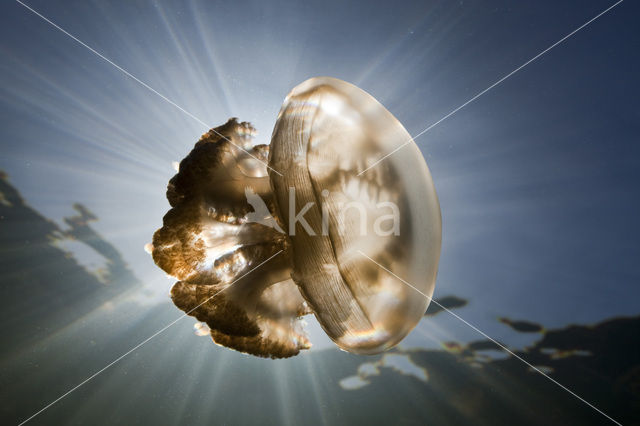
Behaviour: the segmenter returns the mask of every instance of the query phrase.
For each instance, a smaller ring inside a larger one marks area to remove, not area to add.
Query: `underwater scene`
[[[640,424],[640,60],[639,5],[630,1],[546,2],[473,1],[377,2],[202,1],[166,2],[143,0],[128,2],[18,0],[0,4],[2,39],[0,157],[0,423],[10,425],[219,425],[563,425]]]

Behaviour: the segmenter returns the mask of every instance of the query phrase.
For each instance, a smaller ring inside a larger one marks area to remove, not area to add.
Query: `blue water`
[[[29,424],[550,424],[604,424],[610,417],[628,425],[638,421],[638,403],[640,238],[640,118],[638,4],[626,0],[503,81],[499,81],[613,4],[607,1],[514,3],[505,1],[415,2],[130,2],[30,1],[23,4],[9,1],[0,5],[2,50],[0,104],[1,117],[0,258],[1,311],[0,380],[2,424],[19,424],[72,389],[76,389],[30,420]],[[261,360],[217,346],[206,336],[197,336],[193,318],[183,318],[150,340],[144,341],[182,315],[167,296],[172,283],[143,250],[168,209],[164,192],[175,163],[185,156],[202,133],[234,116],[256,125],[260,141],[267,143],[283,98],[296,84],[322,74],[356,83],[386,106],[413,135],[440,122],[416,140],[431,170],[442,208],[443,248],[434,299],[455,296],[465,302],[451,311],[592,404],[598,411],[501,349],[449,312],[427,315],[401,345],[385,356],[365,357],[338,351],[310,318],[313,350],[288,360]],[[513,321],[525,321],[543,329],[527,333]],[[85,206],[91,218],[72,207],[75,202]]]

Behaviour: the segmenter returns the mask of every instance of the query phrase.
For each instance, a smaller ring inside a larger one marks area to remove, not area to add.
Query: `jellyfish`
[[[312,347],[304,328],[304,316],[314,315],[324,331],[340,349],[358,354],[378,354],[398,344],[424,316],[434,289],[441,246],[441,214],[434,185],[424,158],[401,123],[368,93],[343,80],[318,76],[299,84],[287,95],[279,113],[269,145],[254,143],[255,130],[251,124],[234,119],[204,134],[175,170],[179,171],[169,182],[166,195],[171,207],[163,219],[163,226],[155,232],[151,246],[154,262],[169,275],[177,279],[170,296],[177,307],[206,325],[215,344],[260,357],[286,358]]]

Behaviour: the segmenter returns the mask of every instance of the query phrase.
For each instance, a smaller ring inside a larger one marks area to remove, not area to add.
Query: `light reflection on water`
[[[443,208],[444,240],[436,297],[455,295],[469,302],[455,311],[624,424],[638,417],[638,286],[638,189],[637,100],[634,12],[639,6],[628,3],[494,92],[422,136],[419,144],[431,168]],[[3,64],[0,68],[2,121],[0,168],[9,174],[0,191],[0,261],[2,330],[0,392],[2,422],[10,424],[26,418],[181,315],[167,299],[171,284],[143,250],[166,208],[164,190],[175,160],[181,158],[206,129],[12,2],[1,4]],[[402,7],[390,3],[240,4],[189,3],[185,5],[142,2],[112,4],[35,2],[31,5],[197,116],[217,124],[232,116],[255,123],[265,143],[287,89],[313,75],[330,75],[354,82],[375,96],[415,134],[602,9],[600,4],[543,4],[408,3]],[[496,424],[603,424],[600,416],[511,357],[500,356],[474,332],[446,313],[426,317],[402,345],[384,357],[359,357],[335,350],[330,342],[316,344],[323,334],[315,323],[315,348],[301,357],[282,361],[261,360],[220,348],[194,334],[192,319],[183,320],[36,418],[33,424],[238,423],[285,424],[317,423]],[[98,217],[68,241],[73,226],[62,219],[80,215],[71,206],[79,201]],[[544,325],[546,333],[524,333],[499,320],[504,317]],[[356,376],[369,383],[355,391],[341,388],[343,379]],[[70,257],[50,240],[76,247]],[[393,368],[383,359],[393,356],[403,360]],[[99,261],[101,273],[86,267]]]

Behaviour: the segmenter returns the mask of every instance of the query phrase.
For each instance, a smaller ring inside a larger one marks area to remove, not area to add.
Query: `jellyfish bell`
[[[172,206],[153,238],[153,259],[163,269],[180,280],[171,291],[175,305],[208,325],[215,343],[256,355],[276,358],[291,356],[310,346],[301,317],[313,313],[326,333],[341,349],[360,354],[377,354],[399,343],[423,317],[434,289],[441,242],[441,217],[436,193],[427,165],[410,135],[393,115],[367,93],[353,85],[334,78],[320,77],[307,80],[293,89],[285,99],[274,128],[270,145],[253,145],[247,141],[255,132],[248,123],[239,123],[234,119],[204,135],[180,165],[178,174],[170,181],[167,196]],[[380,159],[404,144],[408,145],[378,163]]]
[[[269,161],[272,168],[280,173],[270,172],[274,193],[285,228],[289,228],[292,248],[293,278],[325,331],[342,349],[357,353],[378,353],[401,341],[423,316],[434,288],[441,241],[441,218],[436,192],[426,163],[411,137],[397,119],[369,94],[353,85],[334,78],[322,77],[308,80],[293,89],[284,102],[272,136]],[[311,235],[300,227],[291,229],[291,199],[287,191],[292,187],[296,189],[295,203],[300,206],[311,203],[306,216],[309,222],[321,223],[323,209],[328,212],[328,234]],[[397,207],[396,232],[384,232],[379,221],[385,204]],[[376,164],[381,158],[409,141],[408,146]],[[417,290],[407,285],[397,277],[411,283]],[[331,195],[323,197],[320,192],[327,191]]]

